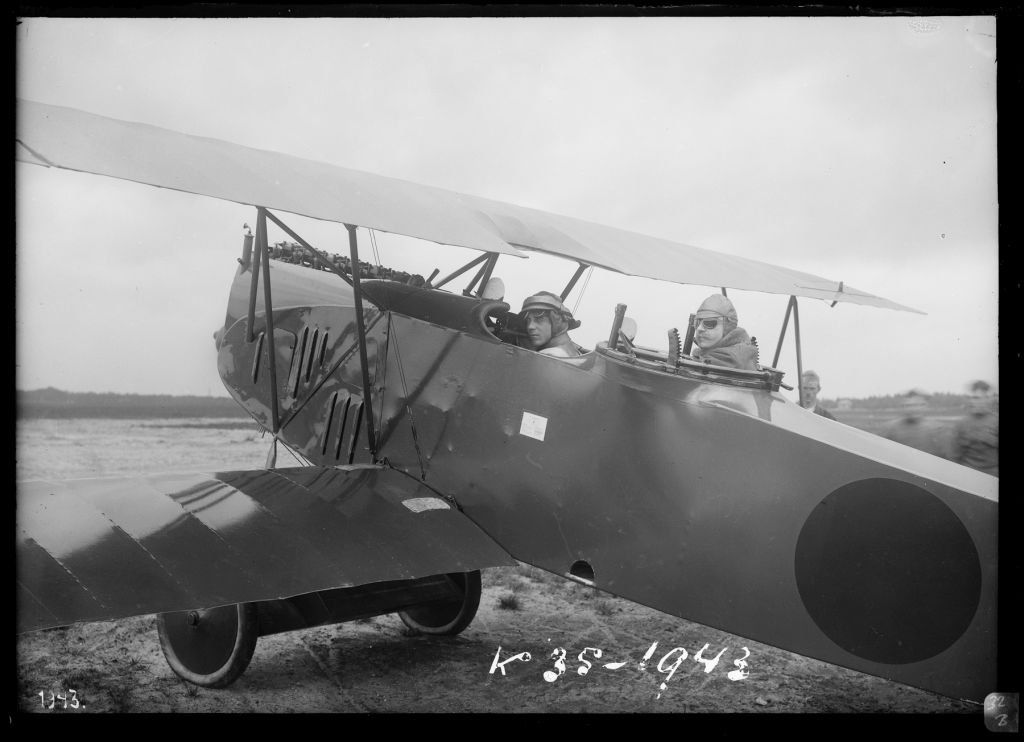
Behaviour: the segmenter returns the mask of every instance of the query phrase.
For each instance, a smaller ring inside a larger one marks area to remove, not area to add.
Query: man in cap
[[[803,372],[801,379],[801,398],[800,403],[803,408],[808,409],[817,414],[832,420],[836,419],[830,412],[818,403],[817,398],[820,388],[820,377],[814,370],[808,370]]]
[[[971,396],[969,414],[957,422],[954,429],[952,445],[952,459],[956,462],[998,477],[998,429],[999,423],[997,402],[989,384],[983,380],[976,380],[970,386]]]
[[[581,355],[581,348],[572,341],[568,334],[569,330],[579,327],[580,321],[574,319],[558,295],[545,291],[541,291],[525,300],[519,314],[523,319],[532,349],[545,354],[565,358],[577,357]]]
[[[695,359],[706,363],[756,371],[758,354],[757,349],[744,329],[739,327],[737,313],[731,301],[723,294],[713,294],[702,303],[694,317],[694,341],[697,347],[691,353]]]
[[[911,389],[903,395],[902,406],[904,416],[891,422],[883,432],[883,437],[894,441],[943,458],[950,458],[949,433],[941,423],[924,415],[928,408],[929,396],[919,389]]]

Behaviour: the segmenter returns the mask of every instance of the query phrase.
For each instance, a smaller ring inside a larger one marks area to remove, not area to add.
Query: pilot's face
[[[820,390],[820,386],[817,380],[806,378],[802,384],[802,406],[805,408],[811,408],[815,405],[817,396]]]
[[[723,338],[724,332],[724,320],[720,317],[708,317],[706,318],[699,318],[695,320],[696,329],[694,339],[697,344],[703,351],[714,347]]]
[[[552,325],[550,313],[544,310],[528,310],[525,315],[527,333],[531,343],[535,349],[542,349],[549,343],[552,337]]]

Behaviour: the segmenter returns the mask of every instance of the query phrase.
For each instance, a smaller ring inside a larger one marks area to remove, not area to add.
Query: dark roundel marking
[[[847,484],[825,497],[808,516],[797,541],[795,560],[797,585],[806,609],[821,630],[840,647],[864,659],[889,664],[903,664],[927,659],[945,650],[963,634],[978,607],[981,587],[981,571],[978,553],[966,528],[946,504],[925,490],[907,482],[877,478]]]

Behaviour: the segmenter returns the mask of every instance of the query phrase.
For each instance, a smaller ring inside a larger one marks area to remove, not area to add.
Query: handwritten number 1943
[[[82,705],[78,699],[76,689],[68,689],[66,693],[57,693],[41,691],[38,694],[41,700],[41,704],[43,708],[51,710],[55,708],[58,702],[62,704],[62,709],[77,709]],[[47,694],[50,700],[47,702]]]

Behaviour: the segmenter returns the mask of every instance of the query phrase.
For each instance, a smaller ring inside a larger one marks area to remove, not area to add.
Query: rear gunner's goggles
[[[714,317],[710,318],[695,318],[693,322],[694,329],[700,329],[702,325],[705,329],[714,330],[722,319],[718,317]]]

